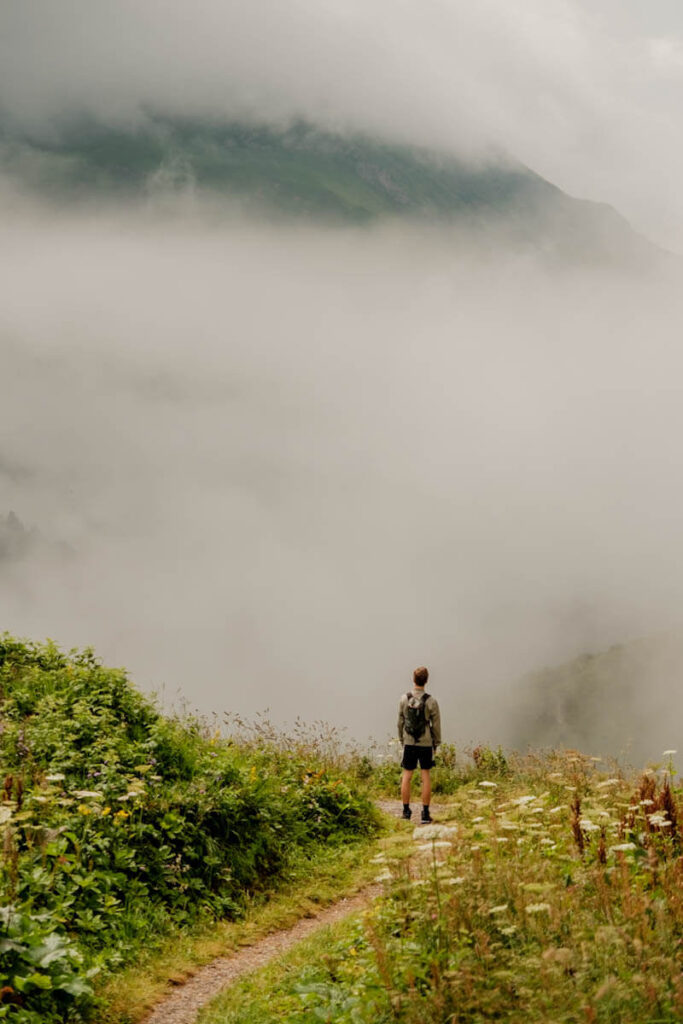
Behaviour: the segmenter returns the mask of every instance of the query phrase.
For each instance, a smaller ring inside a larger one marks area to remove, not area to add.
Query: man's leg
[[[431,784],[430,769],[421,768],[421,792],[422,806],[421,821],[423,824],[432,822],[429,806],[431,799]]]
[[[411,783],[413,772],[412,770],[403,769],[401,784],[401,798],[404,806],[410,804],[411,792]]]
[[[421,769],[421,783],[422,785],[421,796],[423,807],[429,807],[431,800],[431,784],[430,769]]]

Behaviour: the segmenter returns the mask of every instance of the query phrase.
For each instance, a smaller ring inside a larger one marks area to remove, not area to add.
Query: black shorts
[[[433,751],[433,747],[414,745],[405,745],[403,751],[403,758],[401,763],[401,767],[407,770],[414,771],[419,761],[421,769],[425,770],[430,769],[434,766]]]

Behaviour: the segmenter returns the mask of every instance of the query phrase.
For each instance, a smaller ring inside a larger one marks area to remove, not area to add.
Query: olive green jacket
[[[425,714],[427,721],[426,728],[420,737],[416,740],[404,731],[405,723],[405,714],[408,702],[408,695],[406,691],[401,697],[398,710],[398,735],[400,743],[404,745],[430,746],[435,749],[441,744],[441,726],[439,706],[435,698],[430,694],[425,703]],[[416,688],[411,692],[417,696],[421,696],[424,691]]]

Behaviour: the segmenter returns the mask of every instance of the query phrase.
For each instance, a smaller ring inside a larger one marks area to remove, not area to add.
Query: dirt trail
[[[313,917],[300,919],[293,927],[275,932],[228,956],[219,958],[206,965],[165,999],[144,1019],[143,1024],[194,1024],[201,1008],[242,975],[263,967],[271,960],[282,954],[320,928],[337,922],[360,909],[381,892],[382,886],[374,883],[352,897],[342,898]],[[401,817],[401,803],[385,800],[375,802],[383,812],[396,817]],[[433,805],[433,810],[438,812],[439,808]]]
[[[342,899],[322,911],[314,917],[301,919],[291,928],[273,933],[227,957],[218,958],[207,965],[166,999],[145,1019],[144,1024],[194,1024],[199,1010],[229,985],[242,975],[262,967],[320,928],[338,921],[360,909],[374,896],[381,891],[381,885],[372,885],[350,898]]]

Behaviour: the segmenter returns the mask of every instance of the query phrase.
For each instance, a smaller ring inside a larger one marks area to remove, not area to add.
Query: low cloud
[[[683,586],[676,559],[683,502],[677,440],[683,427],[678,381],[683,367],[676,328],[681,311],[676,267],[646,281],[599,271],[552,273],[527,256],[482,257],[456,232],[390,226],[372,231],[272,227],[231,220],[213,226],[199,215],[170,217],[136,211],[75,216],[25,210],[4,222],[3,249],[10,254],[0,326],[1,380],[0,508],[75,552],[68,560],[38,553],[28,562],[1,565],[0,620],[11,631],[75,645],[94,644],[106,662],[125,664],[144,686],[182,694],[203,711],[237,710],[248,715],[269,706],[276,720],[325,718],[350,727],[357,738],[391,732],[395,702],[416,664],[427,663],[451,739],[504,741],[511,682],[525,671],[677,622]]]
[[[113,124],[135,125],[149,112],[280,121],[302,116],[326,127],[358,129],[473,155],[492,146],[508,152],[571,193],[612,204],[657,242],[680,249],[683,244],[683,209],[679,193],[683,156],[678,126],[683,86],[683,18],[663,1],[644,6],[632,0],[595,7],[584,0],[529,0],[521,7],[502,0],[433,0],[417,5],[395,0],[259,1],[251,4],[204,0],[189,9],[177,0],[144,4],[123,0],[114,5],[91,0],[35,1],[30,4],[6,2],[0,15],[0,93],[6,129],[51,137],[65,120],[87,114]]]

